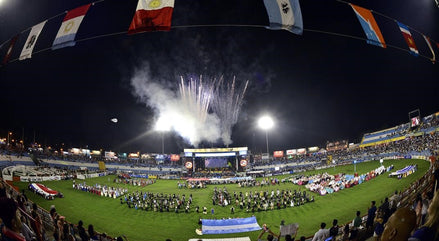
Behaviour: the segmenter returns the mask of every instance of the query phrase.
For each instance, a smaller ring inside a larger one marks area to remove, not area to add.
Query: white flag
[[[34,47],[39,36],[47,21],[48,20],[46,20],[32,27],[21,53],[19,57],[19,60],[23,60],[29,58],[31,58],[33,50]]]

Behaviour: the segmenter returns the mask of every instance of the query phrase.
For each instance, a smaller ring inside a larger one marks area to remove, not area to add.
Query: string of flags
[[[159,31],[170,31],[172,26],[171,23],[175,0],[138,0],[136,11],[126,33],[133,34],[144,32]],[[264,4],[266,9],[269,20],[269,25],[265,28],[273,30],[286,30],[298,35],[302,35],[304,30],[301,10],[299,0],[264,0]],[[76,45],[75,38],[81,24],[89,9],[95,3],[90,3],[71,10],[67,11],[56,36],[51,48],[53,50]],[[388,46],[387,45],[371,10],[340,0],[336,0],[350,5],[355,13],[366,36],[366,43],[384,48]],[[48,19],[31,28],[18,59],[23,60],[31,58],[36,43]],[[419,56],[419,52],[409,27],[400,22],[395,20],[408,46],[409,52],[415,56]],[[2,62],[3,65],[7,64],[11,58],[12,52],[20,35],[19,33],[0,46],[0,49],[9,42],[8,48]],[[431,39],[420,32],[425,40],[427,45],[431,52],[431,59],[432,63],[436,63],[436,58]],[[437,48],[439,49],[439,43],[435,42]]]

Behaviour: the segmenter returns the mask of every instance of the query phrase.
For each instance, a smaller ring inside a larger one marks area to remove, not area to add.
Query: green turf
[[[105,232],[112,236],[126,235],[130,241],[145,240],[164,240],[168,238],[175,240],[187,240],[191,238],[196,238],[195,229],[200,227],[197,223],[199,218],[248,217],[254,214],[235,208],[235,214],[230,214],[230,207],[224,207],[214,206],[215,214],[197,214],[193,209],[190,214],[184,213],[163,212],[163,213],[130,209],[125,204],[121,205],[119,199],[107,198],[72,189],[72,180],[44,182],[46,186],[63,193],[65,197],[52,200],[46,200],[29,192],[25,192],[29,198],[47,210],[54,204],[59,214],[65,216],[68,221],[76,223],[81,219],[87,227],[90,222],[100,232]],[[280,221],[285,219],[285,223],[300,223],[298,236],[311,236],[317,231],[321,222],[326,222],[329,227],[335,217],[341,223],[345,223],[353,219],[357,210],[365,214],[371,201],[375,200],[378,206],[386,196],[390,196],[396,190],[403,190],[416,180],[424,175],[429,166],[429,162],[421,160],[385,160],[384,166],[394,165],[396,170],[400,169],[409,164],[418,163],[418,171],[404,179],[389,178],[384,174],[360,185],[325,196],[319,196],[315,193],[315,202],[296,207],[270,211],[254,212],[261,227],[265,222],[274,232],[279,232]],[[192,207],[197,205],[201,207],[206,206],[209,211],[212,207],[211,196],[215,185],[210,185],[205,189],[177,189],[177,180],[159,180],[154,184],[141,188],[112,182],[114,176],[109,176],[85,180],[89,186],[95,183],[126,187],[131,190],[142,190],[152,192],[161,192],[169,194],[192,194],[194,201]],[[305,188],[291,183],[267,187],[253,187],[239,188],[236,184],[220,185],[220,187],[226,186],[229,193],[254,190],[265,190],[288,189],[305,190]],[[250,236],[251,240],[256,240],[259,231],[245,233],[216,235],[204,235],[203,238],[217,238]],[[378,161],[356,164],[357,172],[361,174],[374,169],[380,165]],[[324,170],[331,174],[343,172],[349,174],[354,174],[354,165],[348,165],[341,167]],[[26,188],[27,183],[15,183],[21,188]],[[307,173],[323,172],[323,170],[318,170]],[[289,176],[279,176],[276,178],[284,178]]]

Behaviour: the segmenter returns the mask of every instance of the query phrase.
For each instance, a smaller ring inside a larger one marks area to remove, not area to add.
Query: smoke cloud
[[[166,81],[155,80],[151,77],[149,64],[143,64],[142,68],[137,68],[134,72],[131,82],[133,93],[140,101],[153,109],[155,114],[155,121],[159,120],[165,120],[169,127],[191,144],[196,147],[203,141],[214,143],[221,139],[220,120],[216,114],[207,112],[200,113],[200,109],[194,102],[197,96],[190,96],[189,100],[187,96],[183,96],[177,90],[177,86],[169,86]]]

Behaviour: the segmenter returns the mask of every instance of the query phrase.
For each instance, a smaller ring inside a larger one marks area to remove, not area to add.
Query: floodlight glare
[[[157,120],[155,127],[155,130],[158,131],[170,131],[172,123],[171,125],[171,123],[167,118],[161,117]]]
[[[272,128],[274,124],[274,123],[271,117],[267,116],[264,116],[259,119],[258,124],[261,129],[267,130]]]
[[[274,123],[271,117],[267,116],[264,116],[259,119],[258,124],[261,129],[265,130],[266,138],[266,146],[267,154],[269,155],[268,135],[268,130],[272,128],[274,124]]]

